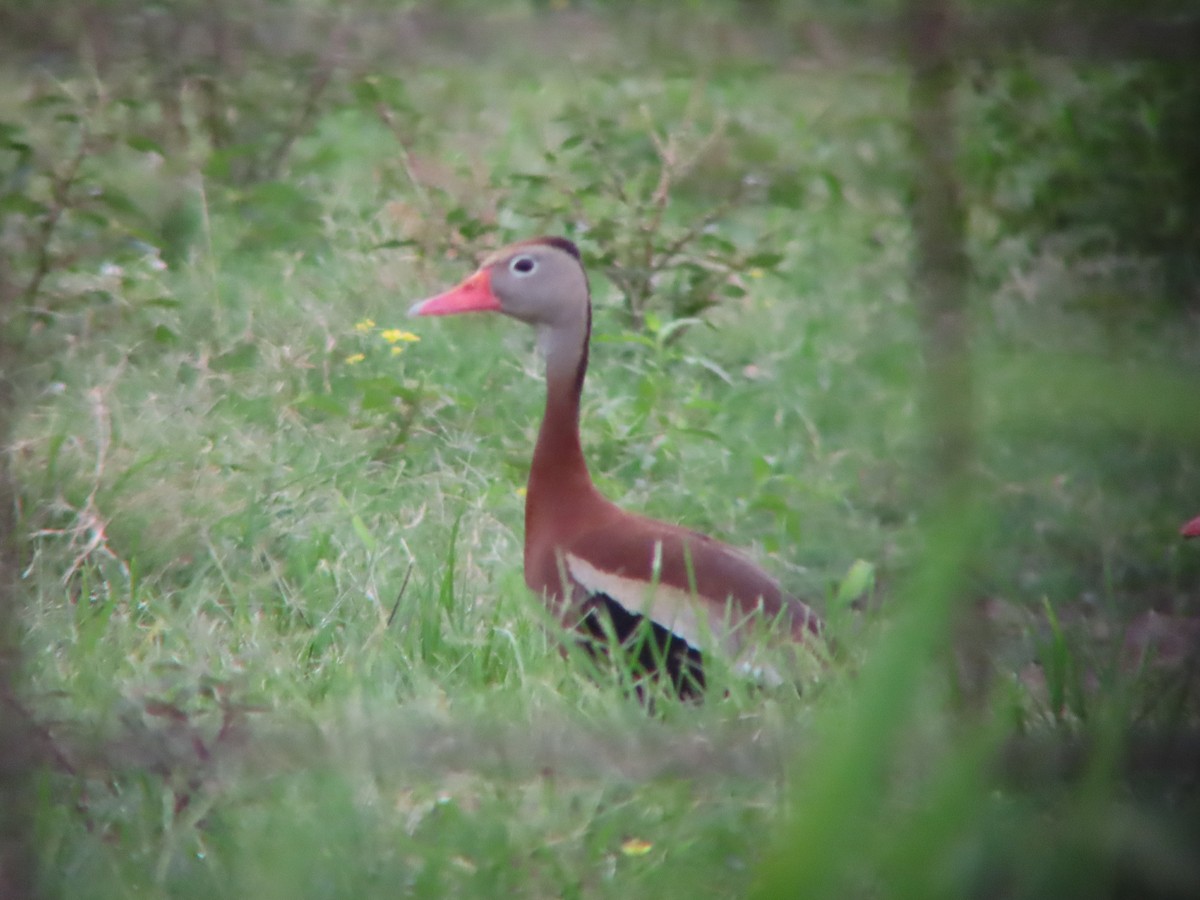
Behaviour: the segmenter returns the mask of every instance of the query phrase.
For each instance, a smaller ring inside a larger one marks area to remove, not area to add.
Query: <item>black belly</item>
[[[684,699],[699,699],[705,688],[702,653],[665,627],[639,614],[631,612],[607,594],[597,593],[587,599],[579,628],[591,639],[587,642],[590,650],[597,649],[597,643],[611,655],[630,667],[636,684],[647,678],[656,682],[665,677],[677,695]],[[612,653],[613,637],[619,645],[620,653]]]

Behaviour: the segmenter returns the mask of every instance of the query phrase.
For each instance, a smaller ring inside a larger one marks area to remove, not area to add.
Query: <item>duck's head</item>
[[[478,311],[497,311],[539,328],[551,331],[561,329],[572,330],[587,319],[590,292],[578,249],[570,240],[558,237],[539,237],[511,245],[492,253],[473,275],[449,290],[415,304],[409,311],[414,315],[447,315]]]

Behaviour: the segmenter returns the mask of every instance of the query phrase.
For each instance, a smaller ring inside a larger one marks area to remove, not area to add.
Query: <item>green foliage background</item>
[[[1200,550],[1177,539],[1178,525],[1200,510],[1200,454],[1195,75],[1174,63],[1007,51],[966,61],[958,97],[981,444],[975,502],[943,521],[927,508],[918,326],[911,306],[907,70],[885,41],[889,3],[838,11],[821,4],[423,4],[293,2],[61,3],[6,3],[0,24],[9,46],[0,75],[0,246],[6,458],[18,488],[21,691],[4,708],[31,720],[42,760],[31,812],[40,890],[51,896],[870,896],[1192,896],[1196,890],[1195,702]],[[520,579],[521,496],[542,396],[529,334],[510,321],[409,322],[408,305],[462,276],[488,247],[543,231],[581,242],[598,304],[583,433],[596,481],[614,501],[742,544],[827,613],[844,655],[783,689],[764,689],[714,663],[712,697],[699,707],[659,696],[651,713],[631,701],[620,673],[595,671],[562,641]],[[989,708],[965,716],[954,703],[949,610],[964,598],[985,610],[995,674]]]

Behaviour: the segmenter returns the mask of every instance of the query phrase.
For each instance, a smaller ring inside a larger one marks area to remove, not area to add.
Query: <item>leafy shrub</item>
[[[1179,303],[1200,303],[1200,75],[1193,64],[1154,61],[1071,65],[1051,58],[1028,56],[976,73],[977,100],[967,108],[964,132],[970,136],[964,146],[965,171],[977,205],[994,223],[986,231],[1001,239],[1023,236],[1038,241],[1054,235],[1073,234],[1078,257],[1131,253],[1153,259],[1166,277],[1165,288]]]
[[[77,85],[37,84],[23,103],[24,122],[0,122],[0,208],[5,220],[0,236],[0,253],[8,260],[0,280],[0,307],[5,313],[3,328],[16,344],[33,329],[68,316],[77,322],[74,329],[86,328],[99,316],[120,306],[117,288],[126,276],[125,266],[162,267],[144,215],[123,184],[109,175],[115,161],[137,154],[128,146],[112,113],[113,104],[100,93]],[[154,297],[134,294],[133,300],[151,301]]]
[[[730,229],[718,227],[761,199],[760,187],[750,175],[725,184],[720,200],[697,203],[687,195],[686,180],[724,134],[722,122],[701,125],[691,109],[669,117],[678,124],[660,131],[644,107],[632,115],[596,114],[586,103],[570,104],[558,118],[567,135],[555,149],[543,153],[544,173],[520,173],[512,178],[514,198],[533,218],[567,222],[574,235],[582,238],[585,261],[613,284],[620,295],[630,326],[640,329],[664,316],[668,321],[693,320],[723,300],[745,296],[744,277],[775,269],[783,260],[770,235],[757,235],[752,241],[730,237]],[[674,205],[688,212],[667,212]]]

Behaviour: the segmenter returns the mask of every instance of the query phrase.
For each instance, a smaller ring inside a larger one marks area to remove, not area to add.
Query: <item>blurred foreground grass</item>
[[[929,516],[915,400],[919,345],[910,304],[904,73],[889,62],[763,57],[735,43],[720,55],[649,53],[620,26],[598,17],[571,55],[536,41],[501,50],[427,45],[386,69],[331,74],[331,94],[304,114],[305,81],[242,86],[264,112],[260,133],[238,118],[239,141],[206,126],[203,85],[187,84],[177,135],[145,69],[8,71],[0,81],[13,283],[37,276],[36,246],[13,236],[54,206],[54,184],[77,157],[79,202],[63,212],[38,289],[13,320],[27,327],[9,455],[21,490],[23,697],[51,763],[37,787],[36,842],[45,892],[65,896],[739,896],[1014,896],[1192,896],[1199,889],[1195,654],[1200,548],[1180,544],[1175,529],[1200,507],[1200,422],[1195,401],[1200,329],[1133,260],[1109,255],[1104,279],[1053,242],[996,235],[987,198],[970,194],[982,442],[976,506]],[[521,582],[521,491],[542,401],[540,371],[524,329],[505,321],[406,322],[409,303],[467,272],[478,249],[544,231],[572,233],[591,260],[597,324],[582,427],[597,482],[617,502],[748,545],[790,588],[824,605],[847,658],[787,689],[763,690],[717,668],[711,700],[695,708],[660,697],[652,716],[561,644]],[[954,712],[947,608],[964,595],[986,609],[997,672],[991,706],[969,722]],[[645,234],[668,244],[713,211],[713,221],[652,282],[657,297],[631,310]],[[964,145],[970,142],[993,97],[963,92]],[[656,207],[666,148],[675,154],[669,206]]]

